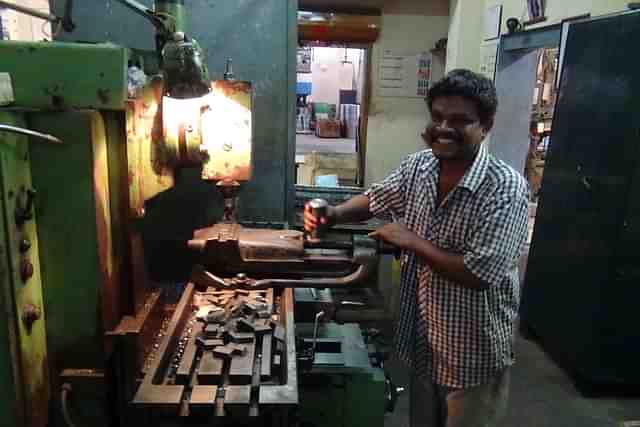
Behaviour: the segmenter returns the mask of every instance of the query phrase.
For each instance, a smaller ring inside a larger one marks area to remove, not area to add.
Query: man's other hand
[[[415,247],[415,242],[421,238],[417,234],[410,230],[402,223],[390,223],[369,234],[368,236],[378,240],[382,240],[392,245],[404,250],[413,250]]]

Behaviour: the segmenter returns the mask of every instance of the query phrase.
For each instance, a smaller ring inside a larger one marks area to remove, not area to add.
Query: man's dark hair
[[[461,96],[470,100],[476,104],[480,120],[482,124],[488,124],[494,117],[497,110],[498,101],[495,87],[492,81],[481,75],[466,69],[455,69],[446,74],[446,76],[434,84],[434,86],[429,90],[426,100],[430,112],[434,101],[437,97],[450,96]]]

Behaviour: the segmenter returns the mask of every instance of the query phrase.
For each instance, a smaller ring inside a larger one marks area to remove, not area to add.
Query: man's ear
[[[492,129],[494,125],[494,118],[491,118],[486,122],[482,124],[482,128],[485,136],[489,134]]]

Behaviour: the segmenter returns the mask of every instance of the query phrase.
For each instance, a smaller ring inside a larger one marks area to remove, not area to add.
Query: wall
[[[2,19],[3,19],[3,32],[8,34],[10,40],[31,41],[51,40],[51,25],[46,21],[24,14],[12,10],[4,9]],[[49,5],[48,0],[7,0],[11,3],[17,4],[35,9],[42,12],[49,13]],[[4,28],[4,24],[8,24],[8,29]]]
[[[601,15],[625,10],[630,0],[545,0],[546,8],[545,13],[547,20],[542,23],[540,23],[527,28],[535,28],[560,23],[563,19],[589,13],[593,16]],[[515,0],[485,0],[486,6],[488,7],[499,4],[503,4],[503,9],[502,32],[506,34],[507,30],[505,23],[509,17],[515,17],[523,21],[529,20],[527,10],[523,1]]]
[[[449,43],[447,69],[464,67],[479,71],[480,65],[480,50],[483,43],[484,21],[484,14],[487,7],[503,4],[501,34],[507,34],[506,20],[511,17],[516,17],[522,22],[528,20],[528,14],[525,0],[451,0],[451,27],[449,33]],[[625,10],[629,0],[546,0],[546,9],[545,13],[547,20],[535,25],[528,26],[527,30],[560,23],[563,19],[589,13],[594,16]]]
[[[447,71],[457,68],[468,68],[476,70],[479,68],[479,61],[480,57],[479,50],[479,41],[482,35],[483,19],[478,19],[479,16],[482,17],[484,12],[484,0],[451,0],[450,5],[450,11],[451,23],[448,34],[447,56],[446,67]]]
[[[344,58],[344,48],[313,48],[312,77],[312,98],[313,102],[324,102],[337,105],[339,102],[339,89],[351,89],[354,71],[357,83],[359,73],[360,61],[361,56],[365,54],[359,49],[347,49],[347,60],[352,62],[352,64],[343,64]]]
[[[447,0],[437,0],[426,2],[422,0],[391,0],[386,2],[382,17],[382,29],[379,39],[373,46],[372,59],[372,95],[368,120],[365,177],[365,187],[382,179],[398,166],[405,156],[425,148],[420,134],[424,129],[428,119],[428,115],[425,102],[420,98],[396,98],[379,96],[377,85],[379,62],[384,49],[394,49],[417,53],[431,50],[438,40],[447,36],[449,21],[449,5]],[[440,77],[442,73],[435,73],[434,78]]]

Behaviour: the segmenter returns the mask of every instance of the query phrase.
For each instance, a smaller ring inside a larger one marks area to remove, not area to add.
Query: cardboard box
[[[316,181],[316,177],[322,175],[337,175],[339,186],[356,186],[358,162],[357,154],[329,153],[319,153],[313,152],[304,155],[304,161],[297,161],[298,170],[297,171],[297,184],[314,186]]]
[[[341,123],[339,120],[325,119],[321,119],[317,121],[316,128],[316,136],[323,138],[340,138],[341,134]]]

